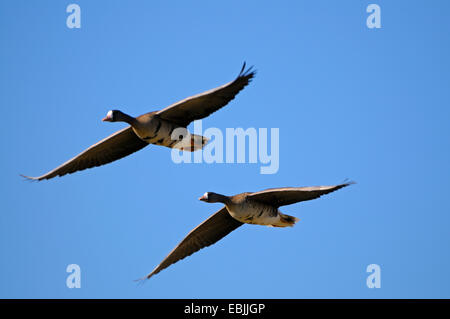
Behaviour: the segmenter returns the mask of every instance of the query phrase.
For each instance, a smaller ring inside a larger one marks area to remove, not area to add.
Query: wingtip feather
[[[254,66],[253,65],[246,69],[246,62],[244,61],[243,65],[240,72],[238,76],[238,78],[241,77],[249,77],[249,80],[254,77],[255,73],[256,75],[256,70],[254,70]]]
[[[351,185],[356,184],[356,182],[352,180],[346,179],[342,182],[342,184],[340,185],[347,186]]]
[[[40,181],[41,180],[37,177],[34,177],[28,176],[21,174],[18,175],[21,176],[23,178],[24,178],[25,181],[36,182],[36,181]]]

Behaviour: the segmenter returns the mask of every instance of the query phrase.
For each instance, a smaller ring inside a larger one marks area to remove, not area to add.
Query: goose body
[[[250,68],[245,70],[245,63],[236,79],[224,85],[197,95],[192,96],[175,103],[161,110],[144,114],[137,117],[133,117],[118,110],[110,110],[102,121],[113,122],[127,122],[129,126],[114,133],[108,137],[91,146],[76,156],[54,169],[43,175],[36,177],[23,176],[29,179],[39,181],[69,174],[86,169],[107,164],[127,156],[151,144],[180,149],[184,151],[195,151],[204,147],[208,140],[201,136],[189,134],[186,127],[193,121],[205,118],[228,104],[244,87],[248,85],[256,73]]]
[[[243,223],[276,227],[283,227],[292,226],[299,220],[294,217],[282,214],[277,207],[248,198],[247,193],[231,197],[229,201],[225,205],[230,215],[235,219]]]
[[[165,146],[169,146],[168,140],[170,140],[171,132],[179,126],[169,121],[162,119],[155,114],[155,112],[151,112],[140,116],[136,119],[136,123],[132,127],[135,134],[144,141],[150,144],[155,144]]]
[[[299,202],[318,198],[323,195],[330,193],[354,183],[351,182],[330,186],[294,187],[274,188],[252,193],[243,193],[232,196],[227,196],[211,192],[208,192],[198,199],[210,203],[223,203],[224,206],[191,231],[163,260],[152,272],[144,278],[148,279],[171,265],[205,247],[209,246],[217,242],[244,224],[254,224],[279,227],[293,226],[298,220],[297,218],[281,213],[278,208],[282,206],[289,205]]]
[[[137,117],[131,124],[132,130],[141,140],[149,144],[153,144],[173,148],[177,148],[181,150],[191,151],[195,151],[202,148],[209,141],[204,137],[192,134],[189,133],[185,127],[176,124],[170,121],[163,119],[154,112],[148,113]],[[190,137],[187,141],[183,138]],[[172,135],[178,133],[176,137]]]

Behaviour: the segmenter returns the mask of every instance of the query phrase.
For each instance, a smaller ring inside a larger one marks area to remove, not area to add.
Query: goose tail
[[[275,224],[274,224],[271,226],[278,227],[291,227],[295,225],[295,223],[299,221],[299,219],[293,216],[287,215],[280,212],[279,215],[279,222]]]

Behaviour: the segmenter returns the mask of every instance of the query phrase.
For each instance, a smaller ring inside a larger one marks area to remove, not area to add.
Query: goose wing
[[[330,186],[295,187],[275,188],[265,190],[258,192],[252,193],[247,195],[250,199],[261,202],[278,207],[293,204],[298,202],[310,200],[318,198],[323,195],[330,193],[354,183],[355,182],[349,182],[341,184]]]
[[[171,265],[203,248],[211,245],[215,243],[243,224],[235,219],[230,215],[225,207],[210,216],[210,217],[195,228],[178,244],[156,268],[149,274],[145,277],[148,279]]]
[[[185,127],[193,121],[204,118],[208,116],[226,105],[247,85],[255,75],[255,71],[252,71],[252,67],[245,69],[246,64],[244,63],[240,73],[236,79],[224,85],[197,95],[189,97],[173,104],[164,109],[157,112],[160,117],[175,123],[181,126]]]
[[[133,153],[148,145],[136,135],[130,126],[112,134],[108,137],[93,145],[78,155],[51,171],[39,177],[32,177],[21,175],[28,179],[40,181],[46,179],[50,179],[57,176],[61,176],[97,166],[100,166],[117,160]]]

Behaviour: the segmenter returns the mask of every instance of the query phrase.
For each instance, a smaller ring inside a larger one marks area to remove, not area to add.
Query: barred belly
[[[133,130],[140,138],[149,143],[169,147],[171,147],[179,141],[177,139],[173,140],[171,136],[174,130],[178,128],[184,132],[188,131],[185,128],[178,126],[170,122],[154,117],[151,121],[144,126]]]
[[[279,222],[280,218],[279,216],[278,209],[272,206],[256,202],[247,202],[242,205],[227,205],[227,209],[232,217],[244,223],[252,224],[265,225],[272,225]]]

